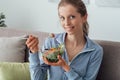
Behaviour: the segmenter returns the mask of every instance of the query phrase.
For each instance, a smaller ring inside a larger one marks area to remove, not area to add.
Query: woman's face
[[[87,16],[83,16],[83,18],[80,13],[78,13],[76,8],[73,6],[69,4],[65,4],[67,5],[61,6],[59,7],[58,12],[61,24],[66,32],[69,34],[83,33],[82,27],[84,22],[86,22],[86,20]]]

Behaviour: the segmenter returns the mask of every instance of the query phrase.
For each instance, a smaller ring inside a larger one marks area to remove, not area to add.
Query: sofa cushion
[[[99,72],[96,80],[120,80],[120,42],[110,41],[100,40],[96,40],[96,42],[100,44],[103,48],[104,53],[103,58],[103,59]]]
[[[9,62],[24,62],[25,54],[26,45],[25,44],[27,38],[25,37],[27,37],[25,34],[24,36],[14,37],[0,37],[0,61]]]
[[[0,80],[30,80],[30,76],[29,67],[29,63],[21,63],[7,62],[0,62]]]

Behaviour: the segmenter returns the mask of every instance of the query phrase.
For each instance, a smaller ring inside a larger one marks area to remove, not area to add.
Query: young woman
[[[49,61],[45,58],[40,58],[38,52],[39,49],[38,44],[39,43],[37,38],[34,36],[30,35],[27,41],[26,42],[27,45],[30,50],[29,57],[30,65],[31,79],[34,80],[45,80],[47,75],[48,79],[49,80],[95,80],[101,63],[103,55],[103,49],[97,44],[90,39],[89,40],[88,33],[87,14],[86,8],[84,4],[81,0],[61,0],[58,6],[58,13],[60,20],[62,26],[65,31],[64,33],[57,34],[56,33],[55,38],[47,38],[43,46],[43,50],[45,49],[49,49],[54,46],[56,46],[59,44],[64,43],[65,47],[64,55],[63,53],[60,57],[60,55],[57,56],[59,60],[57,61],[59,62],[51,62]]]

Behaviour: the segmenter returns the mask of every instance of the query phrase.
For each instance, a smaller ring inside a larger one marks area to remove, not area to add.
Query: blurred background
[[[45,32],[49,32],[56,33],[63,32],[62,28],[59,22],[58,13],[57,7],[59,0],[55,1],[57,0],[0,0],[0,12],[3,12],[5,15],[6,16],[5,23],[6,24],[8,28],[14,28],[28,30],[41,31]],[[89,37],[93,39],[107,40],[114,41],[119,41],[120,43],[120,35],[119,37],[120,31],[120,9],[119,5],[118,7],[114,6],[116,7],[108,6],[110,7],[104,6],[102,6],[98,5],[98,1],[97,4],[95,0],[90,0],[88,4],[86,5],[88,12],[88,22],[90,26],[89,33]]]

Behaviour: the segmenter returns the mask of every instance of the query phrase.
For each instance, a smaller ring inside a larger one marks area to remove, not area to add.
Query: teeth
[[[71,30],[71,28],[67,28],[67,30]]]
[[[74,26],[70,26],[72,27],[66,27],[66,30],[70,30],[74,28]]]

